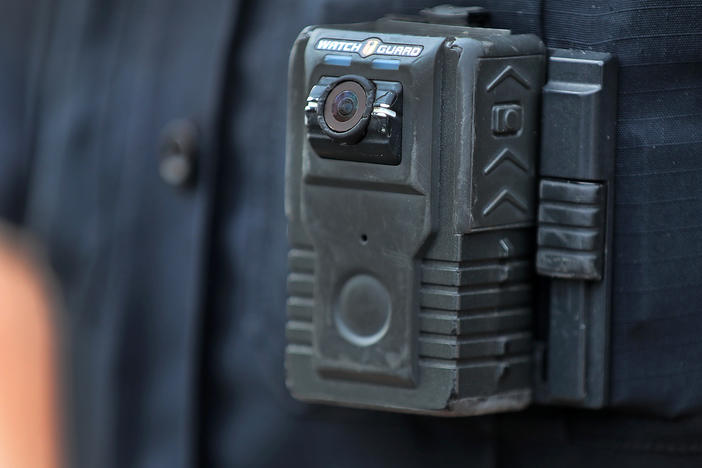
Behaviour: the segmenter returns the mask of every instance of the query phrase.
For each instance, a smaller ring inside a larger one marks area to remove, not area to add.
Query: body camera
[[[311,401],[444,415],[465,415],[519,409],[531,402],[532,298],[536,171],[540,94],[544,79],[544,46],[537,37],[497,30],[384,19],[372,23],[304,29],[295,43],[290,58],[286,177],[286,211],[289,221],[289,285],[286,362],[288,386],[297,398]]]

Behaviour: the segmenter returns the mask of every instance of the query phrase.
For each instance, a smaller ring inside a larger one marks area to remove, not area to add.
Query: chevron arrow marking
[[[525,88],[530,89],[529,81],[525,78],[510,65],[509,65],[491,82],[490,82],[486,89],[488,92],[492,90],[509,77],[511,77]]]
[[[528,165],[518,156],[507,148],[505,148],[491,161],[490,161],[483,171],[484,174],[487,175],[491,172],[498,166],[504,162],[508,160],[521,169],[525,172],[528,172]]]
[[[524,202],[514,195],[512,193],[509,189],[503,189],[492,201],[487,204],[483,211],[483,216],[486,216],[493,212],[500,204],[509,202],[517,209],[523,212],[527,212],[528,208]]]

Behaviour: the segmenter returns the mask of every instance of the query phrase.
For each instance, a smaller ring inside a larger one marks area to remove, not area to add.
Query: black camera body
[[[289,218],[290,263],[286,365],[289,387],[295,396],[305,400],[431,413],[473,414],[521,408],[531,401],[531,343],[536,159],[540,90],[544,80],[544,46],[537,37],[498,30],[416,23],[388,19],[366,24],[304,30],[295,43],[290,60],[286,211]]]
[[[559,148],[580,148],[577,157],[590,157],[582,148],[601,148],[600,141],[611,142],[612,124],[599,134],[590,122],[611,122],[612,106],[602,105],[602,87],[570,83],[576,78],[600,79],[607,57],[593,59],[567,51],[551,62],[555,81],[549,85],[547,105],[558,120],[547,131],[552,159],[543,164],[546,174],[539,174],[537,151],[540,140],[542,94],[549,54],[538,37],[500,30],[388,18],[369,23],[305,29],[294,43],[290,59],[286,173],[286,212],[289,222],[290,264],[286,357],[287,385],[295,397],[309,401],[441,415],[468,415],[520,409],[534,400],[571,399],[594,407],[601,404],[605,320],[595,320],[593,347],[585,349],[587,308],[606,303],[609,279],[594,286],[576,281],[584,271],[583,280],[609,278],[601,252],[604,235],[593,237],[592,212],[603,213],[607,198],[582,199],[582,189],[603,194],[607,183],[576,182],[571,177],[600,181],[604,164],[583,164],[559,153]],[[559,278],[557,303],[582,315],[558,312],[557,346],[546,352],[535,335],[534,293],[536,249],[545,274]],[[534,381],[548,354],[553,362],[574,368],[555,372],[555,393]],[[537,226],[538,196],[549,198],[542,231]],[[594,242],[593,251],[582,251],[581,234]],[[553,177],[539,189],[538,175]],[[584,175],[577,171],[584,167],[598,170]],[[587,303],[575,304],[574,299],[587,296]],[[597,203],[604,205],[579,207],[578,203]]]

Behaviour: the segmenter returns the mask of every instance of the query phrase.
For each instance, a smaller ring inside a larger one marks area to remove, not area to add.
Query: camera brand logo
[[[369,38],[362,41],[346,40],[323,38],[316,43],[315,49],[328,51],[358,53],[362,57],[367,57],[371,55],[376,55],[406,57],[416,57],[420,55],[423,49],[422,45],[386,43],[377,38]]]

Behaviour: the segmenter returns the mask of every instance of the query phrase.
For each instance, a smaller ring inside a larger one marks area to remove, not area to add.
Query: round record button
[[[337,328],[342,336],[348,341],[358,346],[369,346],[379,341],[385,334],[389,328],[391,313],[391,297],[385,286],[372,276],[365,274],[360,274],[349,279],[342,288],[337,301],[335,313],[335,320]]]

